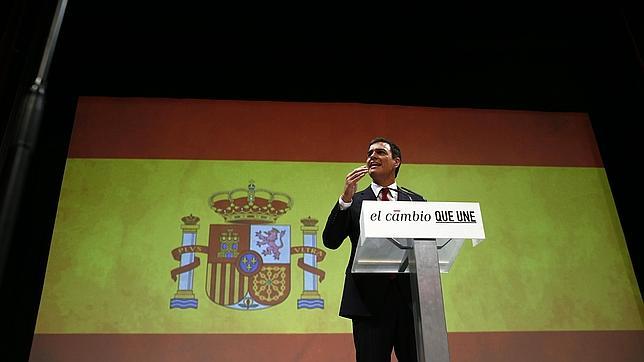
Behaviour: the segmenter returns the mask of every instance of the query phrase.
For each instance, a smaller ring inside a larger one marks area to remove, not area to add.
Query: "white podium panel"
[[[416,202],[394,201],[383,202],[375,201],[363,201],[360,220],[361,232],[360,240],[361,244],[368,238],[401,238],[472,239],[475,245],[485,237],[482,218],[479,203],[475,202]]]
[[[479,203],[449,202],[408,202],[394,201],[388,202],[364,201],[360,218],[361,230],[360,239],[352,267],[353,273],[409,273],[409,268],[400,269],[401,265],[408,256],[408,250],[412,248],[414,239],[435,239],[438,252],[440,273],[447,273],[456,259],[465,239],[472,239],[472,243],[475,247],[485,236]]]

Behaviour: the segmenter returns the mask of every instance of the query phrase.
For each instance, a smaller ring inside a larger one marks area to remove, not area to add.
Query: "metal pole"
[[[68,0],[59,0],[53,19],[45,47],[37,74],[29,90],[13,112],[7,129],[13,125],[17,131],[14,137],[5,137],[3,149],[7,151],[4,156],[3,169],[7,172],[1,176],[7,181],[3,185],[0,212],[0,282],[2,282],[7,258],[9,252],[20,201],[22,197],[24,183],[29,167],[31,156],[37,140],[43,114],[45,97],[45,87],[49,69]]]
[[[411,276],[412,297],[418,362],[449,362],[449,356],[448,339],[440,274],[439,260],[436,242],[434,238],[433,240],[414,240],[414,246],[413,253],[409,253],[409,265]]]

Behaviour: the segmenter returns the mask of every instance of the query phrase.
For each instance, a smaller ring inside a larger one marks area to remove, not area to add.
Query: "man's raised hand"
[[[366,165],[363,165],[353,170],[346,176],[345,180],[344,191],[341,197],[343,201],[347,203],[351,202],[352,198],[355,193],[357,189],[357,183],[368,173],[368,169]]]

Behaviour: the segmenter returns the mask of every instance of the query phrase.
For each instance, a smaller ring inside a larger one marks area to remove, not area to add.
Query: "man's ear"
[[[400,157],[399,159],[398,157],[394,159],[395,165],[396,170],[400,165],[401,163]]]

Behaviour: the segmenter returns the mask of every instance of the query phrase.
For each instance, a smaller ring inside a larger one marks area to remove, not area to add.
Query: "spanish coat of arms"
[[[177,285],[177,292],[170,302],[170,308],[197,308],[198,300],[193,291],[192,281],[195,270],[202,262],[196,253],[207,253],[206,280],[206,292],[209,299],[216,304],[238,310],[261,310],[280,304],[288,298],[291,288],[291,254],[302,254],[297,263],[303,272],[304,286],[298,302],[298,309],[324,308],[324,302],[318,291],[318,283],[324,280],[325,273],[316,265],[324,259],[325,252],[317,247],[317,220],[310,217],[301,220],[302,246],[292,246],[291,225],[276,224],[277,219],[292,208],[292,199],[289,195],[256,188],[252,180],[247,188],[215,193],[209,199],[210,208],[224,219],[225,224],[209,224],[208,246],[196,244],[200,218],[192,215],[182,218],[182,245],[172,251],[173,258],[181,264],[170,272]]]

